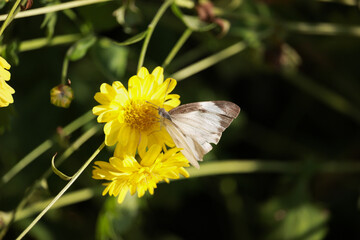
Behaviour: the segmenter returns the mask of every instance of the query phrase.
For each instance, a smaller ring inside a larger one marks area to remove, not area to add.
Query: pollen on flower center
[[[134,101],[136,102],[131,102],[125,109],[124,116],[125,122],[131,127],[138,130],[142,131],[146,131],[150,129],[154,126],[154,124],[158,122],[158,113],[157,109],[153,106],[149,104],[144,101]]]

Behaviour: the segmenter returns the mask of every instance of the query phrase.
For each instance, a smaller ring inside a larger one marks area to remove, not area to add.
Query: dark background
[[[95,195],[89,200],[51,211],[31,231],[27,239],[288,239],[360,239],[359,193],[360,121],[360,90],[359,75],[360,34],[350,27],[360,27],[360,11],[356,6],[344,5],[341,1],[252,1],[214,1],[217,15],[231,24],[228,34],[219,38],[220,27],[204,32],[194,32],[170,65],[165,70],[166,76],[240,41],[248,45],[243,51],[178,83],[173,93],[180,94],[182,103],[209,100],[229,100],[239,105],[243,111],[224,134],[220,143],[205,157],[205,162],[233,159],[256,159],[271,165],[274,161],[291,165],[293,169],[262,171],[187,179],[159,185],[153,197],[148,194],[142,199],[128,197],[124,205],[117,205],[115,197],[101,197],[102,183],[91,178],[91,166],[86,170],[69,191],[91,187]],[[121,42],[146,29],[163,1],[135,1],[138,11],[127,10],[125,24],[120,25],[111,14],[123,4],[115,1],[73,9],[77,19],[72,20],[62,12],[58,12],[53,36],[72,33],[93,34],[99,39],[80,60],[70,62],[68,76],[71,80],[75,98],[68,109],[57,108],[49,102],[49,90],[60,83],[63,60],[71,44],[48,47],[24,52],[16,51],[16,43],[47,36],[47,26],[40,28],[44,15],[14,20],[4,33],[2,54],[12,64],[10,85],[16,90],[14,105],[1,109],[0,162],[0,177],[47,138],[54,139],[55,145],[27,167],[8,183],[0,186],[0,210],[6,212],[15,208],[24,196],[26,190],[50,165],[50,160],[55,152],[61,153],[87,129],[96,123],[95,119],[65,139],[57,137],[57,126],[64,126],[91,109],[97,104],[93,98],[102,83],[118,80],[126,84],[129,77],[135,75],[142,42],[125,47],[111,46],[105,51],[101,46],[101,39],[106,38]],[[144,64],[150,71],[162,63],[186,27],[172,12],[168,9],[153,33]],[[66,161],[60,169],[71,176],[103,141],[104,135],[100,131]],[[57,194],[66,183],[53,174],[48,180],[48,188],[38,190],[31,202],[46,199]],[[14,239],[30,222],[35,216],[13,223],[5,239]],[[325,28],[318,28],[310,33],[295,27],[298,22],[313,27],[325,22],[335,26],[330,34],[324,34]],[[119,48],[124,55],[116,60],[119,69],[117,73],[108,65],[113,60],[108,53]],[[106,161],[112,153],[112,149],[106,149],[95,159]],[[329,162],[335,163],[335,171],[324,173],[323,168]],[[196,16],[195,9],[182,9],[184,13]],[[33,9],[51,2],[34,2]],[[2,14],[7,12],[12,2],[2,9]]]

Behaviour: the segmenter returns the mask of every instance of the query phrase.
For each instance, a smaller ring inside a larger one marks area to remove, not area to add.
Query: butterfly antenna
[[[155,104],[151,102],[147,101],[144,102],[151,104],[154,108],[158,109],[158,106]]]

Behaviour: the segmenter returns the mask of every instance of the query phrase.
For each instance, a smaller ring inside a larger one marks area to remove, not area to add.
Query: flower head
[[[6,81],[9,81],[11,76],[10,72],[7,70],[11,67],[10,65],[4,58],[0,57],[0,107],[5,107],[7,106],[14,101],[12,95],[13,94],[15,93],[15,90],[6,83]]]
[[[141,159],[139,162],[131,155],[125,154],[125,151],[116,151],[114,157],[110,158],[109,162],[97,161],[93,171],[93,178],[111,181],[104,184],[106,187],[103,193],[103,195],[118,196],[118,202],[122,203],[128,191],[133,195],[137,191],[138,197],[142,197],[147,190],[151,194],[153,194],[158,182],[162,181],[169,182],[169,179],[178,179],[181,175],[188,177],[188,172],[183,168],[189,166],[188,160],[180,153],[178,148],[173,148],[163,153],[160,145],[154,144],[148,151],[143,154],[140,154]]]
[[[156,106],[163,107],[168,111],[176,107],[180,104],[179,95],[173,94],[168,94],[176,87],[176,80],[169,78],[164,81],[163,68],[159,67],[155,68],[151,74],[144,67],[139,70],[137,75],[131,77],[128,82],[128,91],[120,81],[115,81],[111,86],[105,83],[101,85],[100,90],[95,96],[95,100],[101,104],[93,108],[93,114],[98,115],[97,122],[105,122],[104,131],[106,145],[110,146],[117,143],[126,149],[129,154],[134,155],[137,149],[144,152],[146,148],[156,144],[163,146],[174,146],[173,141],[165,129],[160,126],[158,111]]]
[[[58,107],[68,108],[70,105],[74,97],[73,91],[71,87],[67,85],[63,84],[61,84],[55,87],[50,90],[50,102],[54,105]]]

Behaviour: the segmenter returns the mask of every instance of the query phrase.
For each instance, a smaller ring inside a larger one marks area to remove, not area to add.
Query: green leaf
[[[212,23],[210,23],[210,24],[200,20],[197,16],[192,16],[183,14],[180,9],[176,4],[172,4],[171,8],[174,14],[189,28],[194,31],[202,32],[211,30],[212,29],[216,27],[216,24]]]
[[[43,21],[41,25],[41,29],[42,28],[46,27],[47,37],[47,38],[51,38],[54,34],[56,24],[57,20],[57,14],[55,12],[51,12],[46,14]]]
[[[202,21],[197,17],[194,16],[184,15],[182,19],[186,26],[193,30],[194,31],[199,31],[203,32],[204,31],[208,31],[214,28],[215,28],[216,24],[213,23],[209,24]]]
[[[19,64],[19,59],[18,55],[19,51],[19,42],[14,40],[10,43],[6,45],[5,52],[3,53],[4,58],[12,65],[12,64],[17,65]]]
[[[121,79],[124,75],[127,63],[128,48],[124,46],[120,46],[116,43],[111,40],[106,38],[101,38],[103,39],[98,40],[92,49],[93,57],[97,64],[98,64],[108,78],[109,77],[112,81]]]
[[[7,1],[5,0],[0,0],[0,9],[1,9],[6,5]]]
[[[145,38],[148,32],[148,30],[146,30],[122,42],[117,42],[115,43],[119,45],[120,46],[124,46],[133,44],[138,42]]]
[[[96,41],[96,37],[94,36],[88,36],[76,42],[69,50],[67,54],[67,58],[68,56],[69,60],[74,61],[78,60],[84,57],[89,49],[89,48],[93,46]]]
[[[55,165],[54,160],[57,154],[57,152],[52,158],[51,162],[51,166],[54,173],[60,177],[62,179],[66,181],[72,180],[70,179],[73,177],[68,176],[60,171],[60,170],[57,169]]]
[[[272,198],[262,207],[263,219],[269,230],[265,235],[264,239],[269,240],[277,240],[281,239],[292,240],[298,240],[302,239],[311,240],[320,240],[325,237],[327,230],[327,223],[329,216],[328,211],[324,208],[315,203],[311,202],[308,187],[312,174],[311,168],[306,168],[306,171],[296,179],[295,185],[293,185],[291,190],[284,195]]]
[[[135,222],[139,213],[139,199],[135,196],[127,196],[122,204],[117,204],[117,198],[113,197],[109,197],[105,202],[102,210],[98,218],[96,229],[96,239],[122,239],[122,237]]]
[[[327,227],[326,224],[328,217],[326,210],[316,205],[309,202],[304,202],[290,207],[281,199],[276,198],[267,203],[265,210],[267,217],[268,223],[270,223],[270,232],[265,239],[273,240],[280,239],[295,240],[295,239],[318,240],[323,239],[327,231]]]

